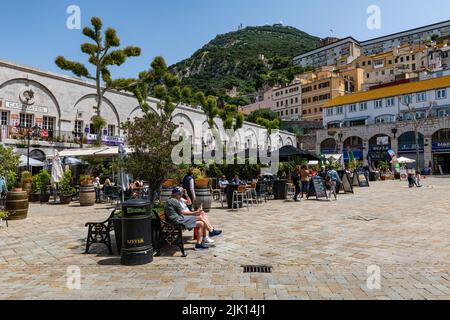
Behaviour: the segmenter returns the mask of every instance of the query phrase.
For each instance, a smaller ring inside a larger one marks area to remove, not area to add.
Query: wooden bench
[[[157,223],[159,224],[156,229],[158,234],[155,237],[158,243],[154,244],[156,251],[156,256],[160,256],[162,247],[164,242],[165,242],[171,246],[176,246],[180,248],[183,257],[187,257],[184,246],[183,233],[186,229],[184,225],[180,224],[172,224],[167,222],[165,212],[161,212],[155,216],[157,216]]]
[[[106,221],[100,222],[90,222],[86,223],[85,227],[88,227],[88,232],[86,244],[86,248],[85,252],[87,255],[92,244],[100,243],[105,244],[108,248],[109,252],[112,256],[113,253],[110,234],[114,229],[113,224],[113,220],[116,210],[113,210],[109,217]]]

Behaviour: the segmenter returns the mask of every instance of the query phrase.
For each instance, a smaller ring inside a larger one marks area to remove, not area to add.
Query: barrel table
[[[79,196],[79,201],[81,206],[94,206],[95,204],[95,190],[93,186],[82,186],[80,187]]]
[[[211,212],[210,211],[212,204],[212,195],[210,187],[205,187],[207,188],[196,188],[195,190],[196,198],[193,204],[195,209],[199,209],[201,205],[202,207],[203,205],[203,211],[207,212]]]
[[[5,207],[6,211],[11,212],[7,220],[22,220],[27,218],[28,210],[29,208],[28,195],[26,191],[19,191],[17,192],[8,192],[6,198]]]

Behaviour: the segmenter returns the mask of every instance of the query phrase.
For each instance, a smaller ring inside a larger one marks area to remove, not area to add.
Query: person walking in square
[[[311,172],[308,169],[306,165],[303,165],[300,172],[301,178],[301,196],[302,200],[304,198],[304,194],[308,194],[309,185],[311,176]]]
[[[301,173],[300,166],[297,166],[294,173],[292,175],[292,179],[295,189],[294,201],[296,202],[300,201],[298,199],[298,196],[301,192],[301,188],[300,184],[301,180]]]
[[[334,168],[330,168],[327,173],[327,179],[326,179],[329,185],[329,193],[328,200],[331,201],[331,196],[333,193],[335,200],[338,200],[336,191],[337,183],[342,183],[340,178],[337,172]]]

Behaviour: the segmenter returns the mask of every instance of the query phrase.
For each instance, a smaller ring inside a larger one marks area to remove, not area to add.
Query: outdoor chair
[[[112,220],[114,217],[116,210],[113,210],[107,220],[102,222],[90,222],[86,223],[85,227],[88,227],[88,232],[86,244],[86,248],[85,253],[88,254],[92,244],[100,243],[106,245],[110,254],[114,254],[113,253],[110,234],[114,229]]]
[[[244,202],[246,203],[247,209],[248,211],[249,209],[249,202],[247,197],[247,193],[245,185],[241,185],[243,186],[239,186],[237,190],[233,192],[232,205],[232,209],[235,209],[239,211],[241,205],[244,206]]]
[[[164,242],[172,246],[177,246],[180,250],[182,254],[182,257],[187,257],[184,246],[183,233],[186,229],[184,225],[180,224],[171,224],[166,221],[166,217],[164,212],[160,212],[162,213],[157,214],[157,219],[156,221],[157,225],[155,229],[155,241],[154,245],[156,254],[156,256],[160,256],[162,247]]]
[[[250,188],[247,188],[246,191],[246,195],[248,203],[254,205],[259,205],[257,198],[257,194],[256,191],[257,185],[256,183],[252,183]]]
[[[267,185],[264,183],[259,183],[261,184],[257,184],[256,190],[257,200],[258,201],[261,203],[264,201],[266,204],[267,202]]]
[[[105,186],[104,189],[103,193],[103,197],[112,204],[112,203],[117,202],[117,204],[120,200],[121,196],[120,192],[120,188],[115,186]]]

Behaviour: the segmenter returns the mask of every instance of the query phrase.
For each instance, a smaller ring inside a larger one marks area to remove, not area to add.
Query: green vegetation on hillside
[[[315,48],[319,39],[295,28],[278,25],[270,26],[248,27],[238,31],[220,35],[195,53],[192,57],[178,63],[171,67],[172,72],[178,75],[184,85],[189,85],[194,90],[202,90],[207,94],[221,97],[225,96],[226,90],[237,86],[241,94],[253,93],[265,84],[274,85],[288,82],[293,79],[294,75],[303,72],[303,68],[292,66],[292,59],[297,55]]]

